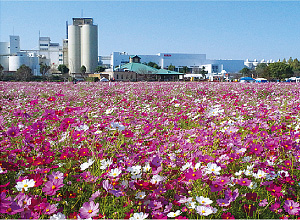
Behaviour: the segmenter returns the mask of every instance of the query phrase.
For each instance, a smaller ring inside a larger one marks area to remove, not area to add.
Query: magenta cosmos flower
[[[11,127],[6,131],[8,132],[6,132],[9,137],[17,137],[19,134],[20,133],[18,128],[16,127]]]
[[[80,208],[79,212],[80,210],[80,217],[86,219],[93,217],[97,215],[99,211],[98,206],[99,208],[99,203],[95,204],[92,200],[91,202],[87,202],[83,204],[84,205]]]
[[[64,186],[63,181],[62,179],[53,179],[52,181],[48,181],[43,188],[42,191],[45,192],[46,195],[51,195],[49,196],[55,195],[58,190],[60,190],[60,188]]]

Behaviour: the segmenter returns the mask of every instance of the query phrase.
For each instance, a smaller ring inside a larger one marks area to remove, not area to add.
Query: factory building
[[[93,18],[73,18],[73,24],[68,26],[68,41],[66,42],[68,46],[67,54],[68,60],[68,64],[71,74],[76,73],[80,73],[81,66],[86,66],[86,73],[93,73],[98,64],[98,26],[93,23]]]
[[[21,65],[25,65],[31,68],[33,74],[36,75],[40,75],[40,65],[38,65],[42,62],[48,65],[49,65],[50,60],[48,59],[44,56],[39,55],[39,50],[20,50],[20,37],[18,36],[9,36],[10,41],[8,42],[0,42],[0,63],[4,68],[4,72],[16,72],[19,68]]]
[[[20,37],[18,36],[9,36],[9,42],[0,42],[0,64],[4,67],[4,71],[9,71],[9,57],[13,55],[17,55],[18,52],[20,52]]]
[[[173,53],[159,53],[155,55],[138,55],[141,59],[141,63],[153,62],[162,67],[160,68],[167,69],[170,65],[175,66],[175,71],[180,72],[183,68],[183,67],[187,66],[190,72],[198,72],[201,68],[205,67],[205,70],[208,71],[208,74],[215,73],[220,73],[225,71],[229,73],[234,73],[238,72],[244,68],[244,60],[214,60],[206,59],[206,54],[195,54]],[[118,66],[121,66],[129,62],[131,55],[124,52],[113,52],[110,57],[110,59],[103,59],[102,61],[105,65],[108,61],[110,68],[114,68]]]
[[[47,59],[51,61],[50,62],[51,69],[55,69],[59,66],[57,65],[63,64],[63,50],[59,43],[52,43],[50,37],[39,37],[39,48],[38,55]]]

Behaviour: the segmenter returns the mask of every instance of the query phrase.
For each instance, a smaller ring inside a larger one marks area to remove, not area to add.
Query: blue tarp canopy
[[[248,81],[254,81],[256,80],[250,77],[242,77],[241,79],[240,77],[240,82],[241,80]]]

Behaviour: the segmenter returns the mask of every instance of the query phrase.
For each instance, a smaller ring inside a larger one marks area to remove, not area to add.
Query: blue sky
[[[6,1],[0,0],[0,42],[7,41],[12,34],[19,35],[21,40],[21,49],[38,49],[38,35],[40,30],[41,36],[49,36],[52,42],[58,42],[62,45],[62,40],[65,36],[65,24],[68,19],[70,24],[73,17],[80,17],[83,10],[83,17],[92,17],[98,26],[99,44],[99,55],[108,55],[115,51],[124,51],[130,54],[156,54],[160,52],[189,53],[205,53],[208,59],[266,59],[300,58],[300,1],[160,1],[34,1]]]

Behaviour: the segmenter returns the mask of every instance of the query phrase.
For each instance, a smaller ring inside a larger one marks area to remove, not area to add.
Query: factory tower
[[[70,73],[80,73],[80,67],[84,65],[86,68],[86,73],[94,73],[96,67],[98,63],[98,26],[93,24],[93,18],[73,18],[73,24],[68,26],[68,62]]]

